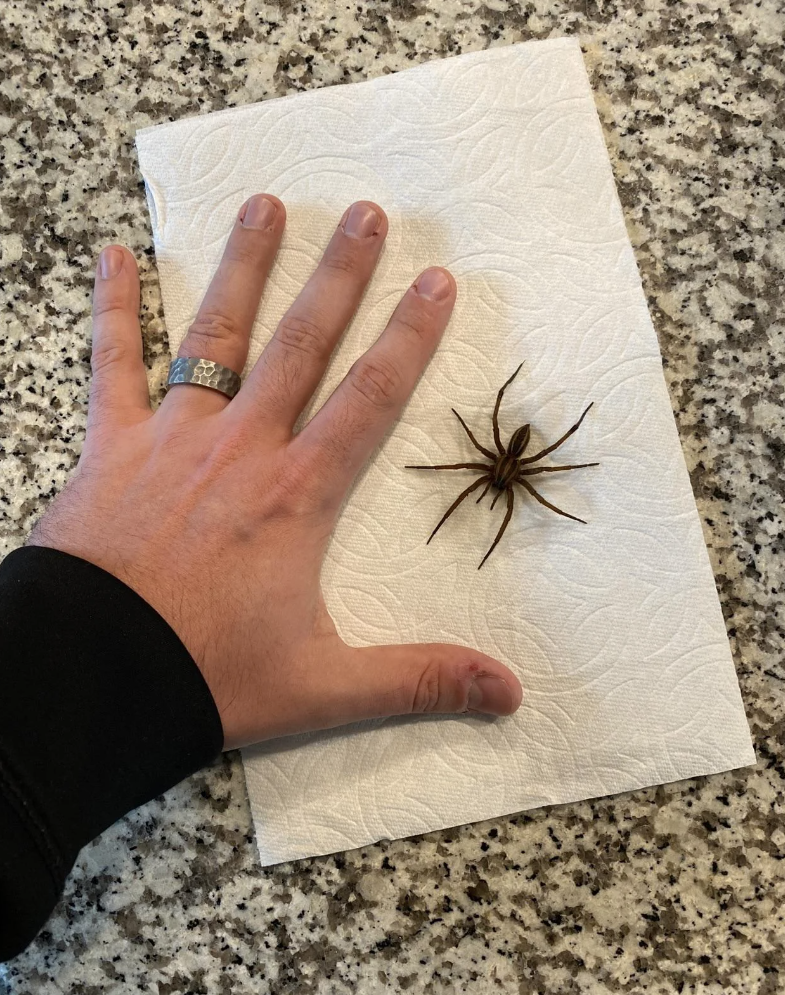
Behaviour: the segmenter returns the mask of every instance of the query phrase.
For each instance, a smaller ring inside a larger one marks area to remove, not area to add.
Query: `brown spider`
[[[522,367],[522,363],[498,392],[493,415],[493,432],[498,454],[480,445],[458,412],[452,409],[475,448],[491,461],[490,465],[478,462],[428,466],[405,466],[414,469],[445,470],[468,469],[482,471],[482,475],[465,489],[450,506],[429,537],[428,544],[447,519],[466,497],[484,483],[485,487],[476,503],[480,503],[490,488],[494,487],[497,491],[491,505],[491,511],[502,492],[507,494],[507,510],[502,524],[493,543],[479,565],[478,570],[482,567],[501,539],[512,516],[514,500],[513,484],[518,483],[539,503],[558,514],[586,525],[585,521],[558,508],[541,496],[525,478],[532,475],[598,466],[599,463],[527,468],[531,465],[558,448],[578,429],[593,403],[589,404],[579,419],[558,441],[542,450],[535,455],[523,458],[523,454],[530,440],[530,425],[526,424],[515,430],[506,449],[502,444],[498,421],[499,409],[505,390],[515,378]]]

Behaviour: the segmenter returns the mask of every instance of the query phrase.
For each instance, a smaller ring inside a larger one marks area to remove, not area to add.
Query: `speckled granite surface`
[[[785,238],[784,10],[778,0],[685,2],[600,0],[327,2],[225,3],[71,3],[7,0],[0,10],[0,202],[2,206],[0,477],[2,551],[17,546],[77,460],[85,420],[91,269],[101,244],[120,239],[142,259],[145,339],[154,392],[164,381],[166,346],[147,213],[133,147],[135,128],[178,116],[401,69],[424,59],[531,38],[577,32],[583,44],[623,204],[666,362],[666,374],[707,537],[760,763],[755,769],[509,818],[259,872],[239,761],[233,754],[125,818],[84,851],[56,913],[33,946],[0,974],[7,992],[318,993],[404,991],[538,993],[772,993],[785,991],[785,887],[783,527]]]

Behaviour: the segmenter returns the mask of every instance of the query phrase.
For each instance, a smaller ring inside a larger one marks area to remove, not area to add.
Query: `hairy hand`
[[[92,562],[118,577],[148,601],[176,631],[202,671],[220,711],[226,749],[273,737],[335,726],[365,718],[419,712],[515,712],[521,701],[521,687],[509,668],[473,649],[449,644],[349,647],[339,636],[321,595],[320,570],[326,544],[349,484],[399,414],[444,332],[455,300],[455,283],[446,269],[427,269],[404,295],[377,341],[353,364],[336,390],[300,433],[293,426],[321,380],[332,351],[355,310],[376,263],[388,226],[382,209],[362,201],[348,209],[312,276],[277,328],[237,396],[231,401],[210,387],[175,385],[155,412],[151,411],[138,317],[139,281],[135,259],[123,246],[108,246],[100,256],[94,294],[92,381],[87,434],[80,462],[68,485],[34,529],[29,543],[54,547]],[[210,359],[239,372],[245,363],[252,323],[285,226],[285,208],[274,196],[256,195],[242,206],[218,269],[178,355]]]

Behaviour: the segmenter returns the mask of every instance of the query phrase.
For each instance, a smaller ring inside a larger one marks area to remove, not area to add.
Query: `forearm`
[[[80,849],[129,810],[163,792],[219,754],[224,741],[221,722],[210,691],[194,661],[173,630],[151,606],[118,579],[86,561],[52,549],[29,546],[11,553],[0,566],[0,961],[19,953],[45,924]]]

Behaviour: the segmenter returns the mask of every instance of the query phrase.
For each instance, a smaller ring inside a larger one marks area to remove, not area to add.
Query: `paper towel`
[[[322,579],[328,606],[344,639],[353,645],[445,640],[474,646],[513,667],[525,688],[524,705],[512,718],[422,717],[376,721],[246,749],[243,757],[262,864],[326,853],[549,804],[608,794],[754,763],[754,755],[707,554],[661,368],[661,357],[625,227],[578,43],[560,39],[499,48],[435,62],[365,83],[329,88],[140,130],[136,141],[149,199],[167,325],[173,353],[196,312],[240,205],[252,192],[272,191],[288,206],[287,232],[254,329],[250,366],[311,271],[345,208],[358,197],[377,200],[390,215],[389,236],[376,274],[307,414],[321,405],[353,361],[378,335],[398,299],[421,269],[434,263],[448,266],[459,283],[458,304],[445,338],[401,417],[349,494],[326,558]],[[460,461],[477,457],[449,408],[456,407],[483,442],[491,439],[491,412],[498,387],[524,359],[526,364],[504,400],[503,437],[530,421],[534,446],[556,440],[594,400],[583,426],[558,453],[559,462],[600,461],[601,467],[537,479],[545,496],[589,525],[561,519],[520,493],[507,534],[481,572],[476,568],[505,511],[465,503],[427,547],[424,540],[470,475],[408,471],[404,464]]]

